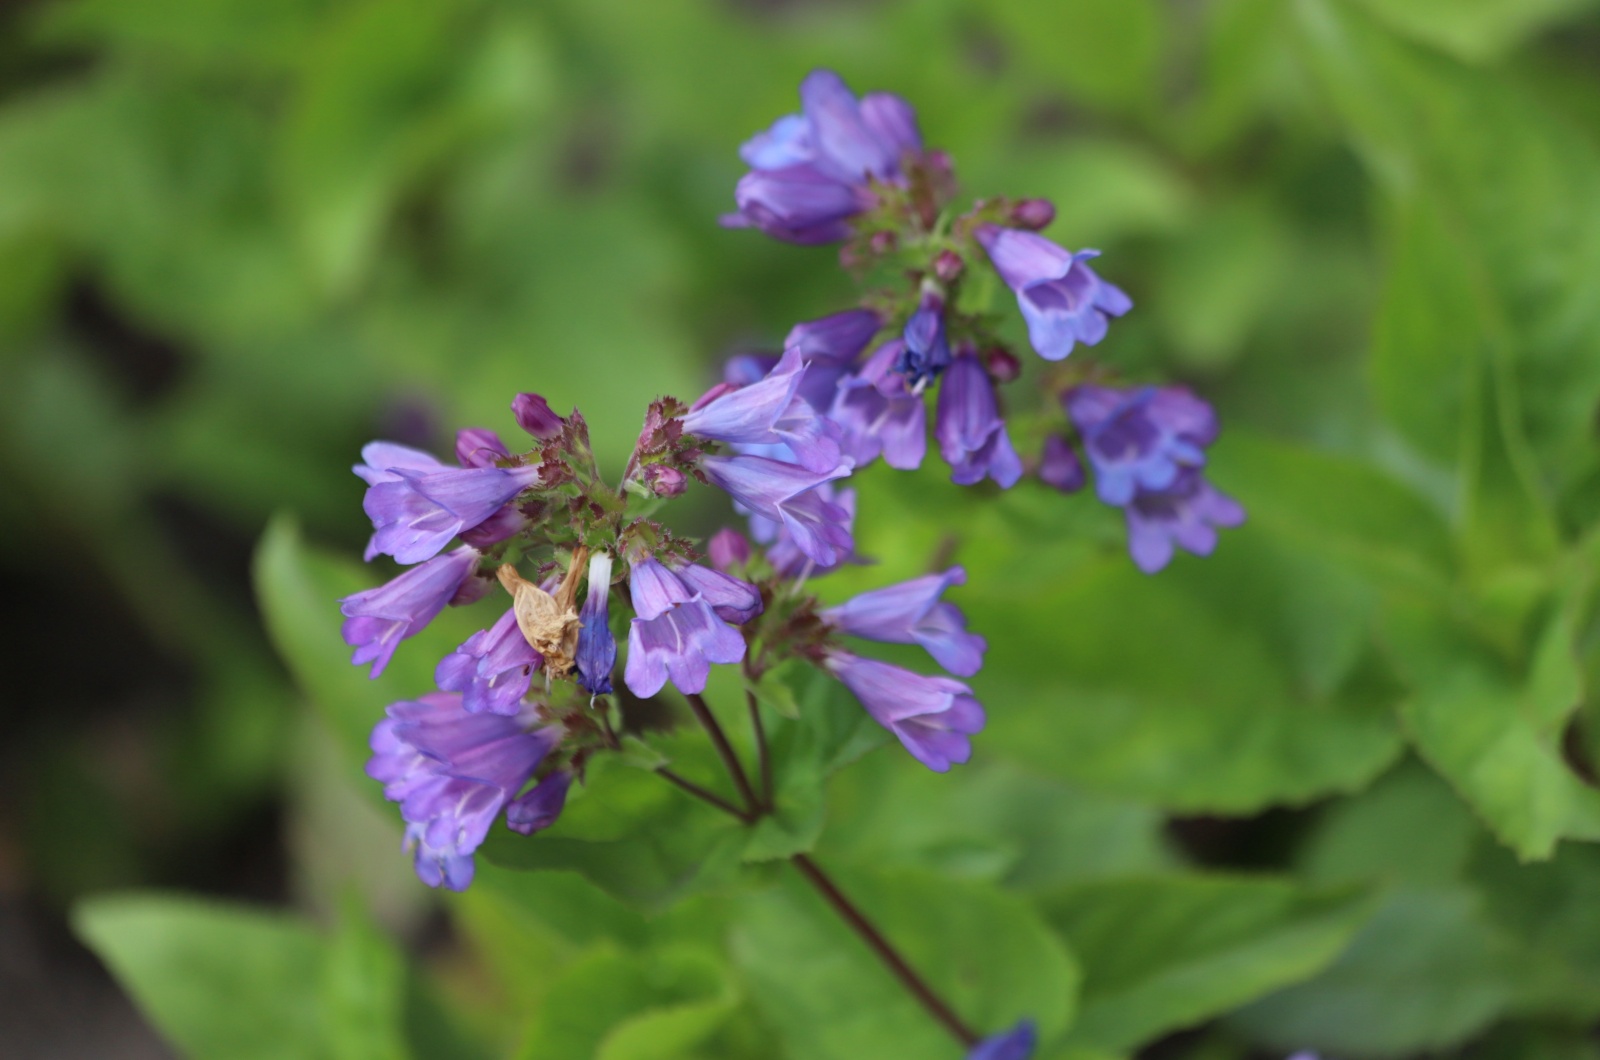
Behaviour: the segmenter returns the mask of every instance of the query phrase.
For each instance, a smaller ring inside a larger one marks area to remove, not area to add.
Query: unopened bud
[[[1084,469],[1077,454],[1065,439],[1057,435],[1052,435],[1045,440],[1037,473],[1041,481],[1065,493],[1074,492],[1082,488],[1085,483]]]
[[[707,549],[710,560],[717,569],[726,572],[732,569],[741,568],[749,562],[751,554],[751,547],[748,540],[739,532],[731,528],[723,528],[713,535],[708,544]]]
[[[519,393],[512,403],[512,410],[519,426],[530,435],[541,440],[551,440],[562,432],[564,424],[563,418],[555,414],[542,396],[531,393]]]
[[[983,360],[988,373],[996,382],[1010,383],[1021,375],[1021,364],[1017,357],[1003,346],[995,345],[986,348],[983,352]]]
[[[1040,198],[1031,198],[1022,200],[1014,204],[1010,214],[1012,222],[1020,228],[1031,230],[1041,230],[1052,223],[1057,212],[1051,200]]]
[[[897,248],[898,242],[896,234],[889,230],[883,230],[873,233],[869,240],[870,251],[875,255],[881,256],[891,253]]]
[[[644,472],[644,481],[655,496],[663,498],[675,497],[682,494],[686,487],[686,477],[682,471],[666,465],[657,464],[648,466]]]
[[[495,466],[497,460],[508,457],[509,452],[497,433],[488,428],[464,428],[457,432],[455,448],[458,461],[463,468],[482,468]]]
[[[949,249],[944,249],[936,256],[933,266],[934,275],[941,283],[948,284],[952,283],[961,276],[965,268],[965,263],[960,255]]]

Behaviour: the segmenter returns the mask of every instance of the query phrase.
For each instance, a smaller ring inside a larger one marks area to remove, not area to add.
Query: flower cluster
[[[910,281],[869,291],[861,307],[798,325],[790,332],[780,358],[741,354],[726,365],[726,385],[755,387],[806,364],[812,369],[801,397],[837,426],[840,449],[859,469],[878,459],[899,470],[917,469],[925,458],[929,426],[954,483],[1012,488],[1030,468],[1041,482],[1068,493],[1083,486],[1086,474],[1068,435],[1079,437],[1095,470],[1100,499],[1125,510],[1133,559],[1147,573],[1163,568],[1177,547],[1202,555],[1214,548],[1216,528],[1239,525],[1243,508],[1202,480],[1203,450],[1217,435],[1211,408],[1185,391],[1076,385],[1105,372],[1092,368],[1054,373],[1066,385],[1039,388],[1064,403],[1043,412],[1039,456],[1026,462],[1016,449],[998,388],[1020,377],[1024,365],[993,330],[995,319],[969,282],[969,266],[986,262],[1015,297],[1030,344],[1044,362],[1062,362],[1080,345],[1095,346],[1133,305],[1128,296],[1090,267],[1098,250],[1068,251],[1038,232],[1054,221],[1054,206],[1044,199],[983,199],[958,216],[953,207],[956,188],[949,156],[925,148],[912,106],[897,96],[876,92],[857,99],[835,72],[818,69],[801,85],[801,113],[785,116],[744,144],[740,155],[751,168],[736,188],[737,211],[722,220],[730,227],[751,227],[793,244],[843,243],[842,258],[855,272],[887,272]],[[1152,430],[1129,433],[1136,420]],[[1129,462],[1142,470],[1129,480]]]

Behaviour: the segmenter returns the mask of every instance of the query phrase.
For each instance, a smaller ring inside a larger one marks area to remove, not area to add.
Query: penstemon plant
[[[558,414],[536,393],[517,394],[511,409],[530,441],[515,447],[485,428],[458,432],[454,466],[416,449],[380,440],[365,447],[355,471],[367,484],[364,507],[375,528],[365,558],[385,555],[410,568],[389,583],[342,599],[343,637],[376,678],[400,646],[444,610],[494,597],[505,610],[437,663],[435,689],[391,705],[372,731],[368,773],[399,806],[416,873],[426,885],[464,891],[495,822],[528,838],[553,826],[597,759],[620,754],[750,829],[783,810],[763,714],[795,699],[781,687],[806,666],[839,683],[918,763],[940,773],[969,760],[986,711],[965,679],[981,670],[987,645],[945,594],[967,580],[957,565],[823,606],[807,586],[840,567],[856,563],[853,518],[873,502],[847,482],[875,460],[904,471],[922,466],[930,432],[955,484],[1048,489],[1073,494],[1092,476],[1098,501],[1124,510],[1131,561],[1154,574],[1181,548],[1204,556],[1244,510],[1203,478],[1207,449],[1219,432],[1211,406],[1185,388],[1123,382],[1073,349],[1098,344],[1133,302],[1091,267],[1096,250],[1067,251],[1041,234],[1055,214],[1044,199],[983,198],[959,213],[952,160],[924,146],[911,105],[885,92],[856,98],[835,73],[818,69],[801,84],[802,113],[784,116],[742,146],[747,172],[722,223],[798,244],[841,243],[840,262],[862,286],[860,305],[794,326],[780,354],[732,357],[720,382],[691,403],[663,396],[651,404],[620,480],[608,480],[596,463],[582,413]],[[788,860],[973,1059],[1020,1060],[1035,1049],[1036,1027],[972,1028],[807,852]],[[665,717],[698,723],[727,776],[718,791],[681,774],[650,743]],[[725,492],[748,529],[723,528],[703,543],[675,530],[664,514],[694,484]],[[1032,348],[1046,363],[1028,401],[1001,400],[1024,366],[998,335],[997,281],[1014,293]],[[713,666],[739,667],[754,760],[744,761],[705,695]],[[857,653],[855,641],[919,646],[944,674],[927,674]]]

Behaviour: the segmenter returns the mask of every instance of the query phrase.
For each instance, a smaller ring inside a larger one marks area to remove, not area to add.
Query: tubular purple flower
[[[968,686],[951,678],[925,676],[892,665],[833,650],[825,659],[824,666],[851,691],[876,722],[890,730],[919,762],[937,772],[946,772],[952,764],[965,763],[971,756],[970,736],[982,730],[986,721],[983,710]]]
[[[800,385],[799,394],[817,410],[826,413],[832,406],[838,381],[843,377],[881,328],[882,322],[877,313],[868,309],[856,309],[797,324],[787,334],[784,345],[785,351],[796,350],[807,365],[807,371]]]
[[[903,332],[903,342],[894,369],[906,377],[908,383],[919,392],[922,386],[934,378],[951,363],[951,355],[944,328],[944,299],[935,292],[925,291],[920,299],[918,308],[909,318]]]
[[[966,573],[959,565],[941,574],[932,574],[858,595],[845,603],[820,612],[820,619],[849,635],[882,642],[920,645],[945,669],[956,676],[969,677],[980,671],[987,645],[983,637],[966,631],[965,617],[955,605],[939,599],[950,586],[966,584]]]
[[[593,696],[612,693],[611,675],[616,659],[616,642],[610,628],[608,604],[613,565],[612,557],[606,552],[596,552],[590,558],[588,570],[588,588],[585,601],[579,615],[580,627],[575,658],[579,684]]]
[[[922,397],[912,392],[903,375],[890,370],[900,359],[903,341],[894,339],[873,354],[857,373],[840,381],[830,417],[841,428],[843,452],[859,468],[868,465],[881,454],[890,467],[906,470],[918,468],[926,453],[926,412]]]
[[[439,662],[435,672],[436,683],[442,690],[460,693],[463,710],[469,713],[492,713],[513,717],[520,712],[522,699],[530,688],[533,674],[542,666],[543,658],[527,641],[518,627],[514,610],[508,610],[488,629],[475,633]]]
[[[370,486],[385,482],[400,481],[399,470],[426,471],[444,470],[447,466],[429,453],[396,443],[383,441],[373,441],[361,449],[362,463],[355,465],[352,470]]]
[[[1057,434],[1045,438],[1037,474],[1041,481],[1064,493],[1072,493],[1082,488],[1086,480],[1084,469],[1076,452],[1066,440]]]
[[[751,547],[747,538],[732,528],[724,527],[713,535],[707,545],[708,556],[716,569],[726,572],[736,569],[742,570],[750,561]]]
[[[710,481],[749,511],[778,523],[790,533],[796,547],[817,563],[832,566],[853,548],[853,540],[846,524],[849,513],[825,500],[816,492],[817,485],[849,475],[852,466],[848,459],[827,473],[811,472],[801,466],[757,456],[742,455],[727,457],[703,457],[699,465]]]
[[[545,398],[535,393],[519,393],[513,400],[511,408],[519,427],[536,439],[547,441],[559,436],[565,425],[564,419],[552,411]]]
[[[1210,555],[1217,541],[1216,528],[1238,527],[1245,521],[1245,511],[1237,501],[1211,486],[1196,468],[1183,468],[1171,486],[1161,491],[1139,491],[1125,509],[1130,553],[1136,565],[1146,573],[1156,573],[1170,563],[1175,546],[1200,556]]]
[[[400,642],[418,632],[443,610],[475,570],[480,555],[471,547],[462,547],[404,572],[384,585],[353,594],[340,600],[340,611],[346,618],[341,627],[341,634],[346,643],[355,648],[352,661],[356,665],[372,663],[370,676],[375,679],[382,673]]]
[[[704,691],[711,663],[734,663],[744,657],[745,645],[742,635],[716,614],[710,603],[689,589],[677,576],[652,558],[633,563],[630,573],[631,596],[637,616],[630,625],[628,658],[624,675],[628,688],[639,697],[657,694],[669,678],[679,691],[688,694]]]
[[[510,454],[508,449],[495,431],[485,428],[465,428],[457,432],[455,450],[458,462],[464,468],[495,467],[498,460],[508,458]]]
[[[506,824],[512,830],[527,836],[551,827],[561,815],[574,775],[569,769],[559,769],[552,772],[526,793],[513,801],[506,807]]]
[[[792,536],[786,529],[756,515],[751,519],[752,535],[770,542],[766,549],[767,559],[779,576],[790,579],[819,576],[830,572],[845,564],[859,564],[868,562],[852,551],[830,564],[818,563],[797,549]],[[847,531],[852,530],[856,509],[856,490],[847,488],[836,489],[831,483],[825,483],[816,490],[823,500],[839,508],[846,514],[842,524]]]
[[[485,520],[475,526],[462,530],[458,536],[463,542],[481,550],[485,550],[516,535],[528,525],[528,520],[515,503],[504,504]]]
[[[808,368],[798,350],[787,350],[773,371],[759,382],[720,393],[693,408],[681,421],[685,432],[694,436],[732,443],[762,445],[785,444],[802,467],[815,472],[830,472],[840,464],[839,428],[797,394]]]
[[[1064,359],[1078,342],[1093,346],[1106,335],[1109,317],[1124,315],[1133,303],[1119,288],[1101,279],[1086,263],[1100,252],[1086,249],[1075,254],[1034,233],[983,225],[975,233],[1004,282],[1014,291],[1028,328],[1031,343],[1041,356],[1052,361]]]
[[[696,564],[687,564],[672,570],[688,591],[698,595],[708,603],[719,617],[731,624],[742,624],[759,615],[763,609],[761,595],[755,586],[725,573]]]
[[[992,384],[975,354],[964,353],[955,358],[940,389],[934,433],[944,458],[952,466],[952,482],[969,486],[988,476],[1003,488],[1011,488],[1022,476],[1022,463],[1012,446],[1003,420],[1000,416]]]
[[[1037,1034],[1034,1022],[1030,1019],[1024,1019],[1008,1032],[987,1038],[977,1044],[967,1056],[967,1060],[1029,1060],[1036,1046]]]
[[[367,763],[367,775],[384,783],[385,798],[399,803],[406,826],[406,848],[414,853],[416,872],[425,884],[463,891],[474,876],[473,854],[495,819],[562,738],[560,728],[540,725],[531,707],[514,716],[465,712],[458,694],[440,692],[390,705],[371,735],[372,758]]]
[[[1125,506],[1141,491],[1162,491],[1172,486],[1183,468],[1204,466],[1206,449],[1218,436],[1218,422],[1211,406],[1183,387],[1143,387],[1126,390],[1081,385],[1067,392],[1062,402],[1084,441],[1084,448],[1095,473],[1097,495],[1107,504]]]
[[[390,554],[400,563],[415,563],[430,558],[459,533],[482,524],[526,488],[537,483],[539,475],[537,467],[445,469],[432,472],[396,467],[385,472],[396,477],[369,486],[362,506],[377,529],[368,550],[370,554]]]
[[[730,227],[755,226],[780,239],[798,243],[823,243],[845,238],[849,233],[849,219],[875,203],[868,181],[902,182],[900,161],[905,154],[922,150],[913,109],[902,99],[888,94],[871,94],[858,101],[838,75],[828,70],[815,70],[801,84],[802,114],[785,116],[745,143],[739,154],[753,170],[741,180],[735,194],[739,212],[722,219]]]

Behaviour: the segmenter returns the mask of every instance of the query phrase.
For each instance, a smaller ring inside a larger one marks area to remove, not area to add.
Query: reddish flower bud
[[[936,256],[933,266],[933,273],[940,282],[947,284],[952,283],[961,276],[965,268],[965,263],[960,255],[949,249],[944,249]]]
[[[657,464],[648,466],[644,472],[644,480],[646,484],[657,497],[668,498],[680,495],[686,490],[686,477],[682,471],[666,465]]]
[[[883,230],[874,233],[870,238],[869,245],[871,252],[876,255],[884,255],[892,252],[896,249],[898,241],[894,231]]]
[[[1040,198],[1023,199],[1012,206],[1010,217],[1013,223],[1022,228],[1030,230],[1041,230],[1052,223],[1056,213],[1054,205],[1048,199]]]
[[[561,433],[564,423],[563,419],[555,414],[542,396],[531,393],[522,393],[517,395],[512,404],[512,410],[519,426],[530,435],[541,440],[548,440],[556,437]]]
[[[983,351],[984,364],[991,378],[1000,383],[1007,383],[1019,378],[1021,366],[1019,359],[1003,346],[994,345],[987,348]]]

